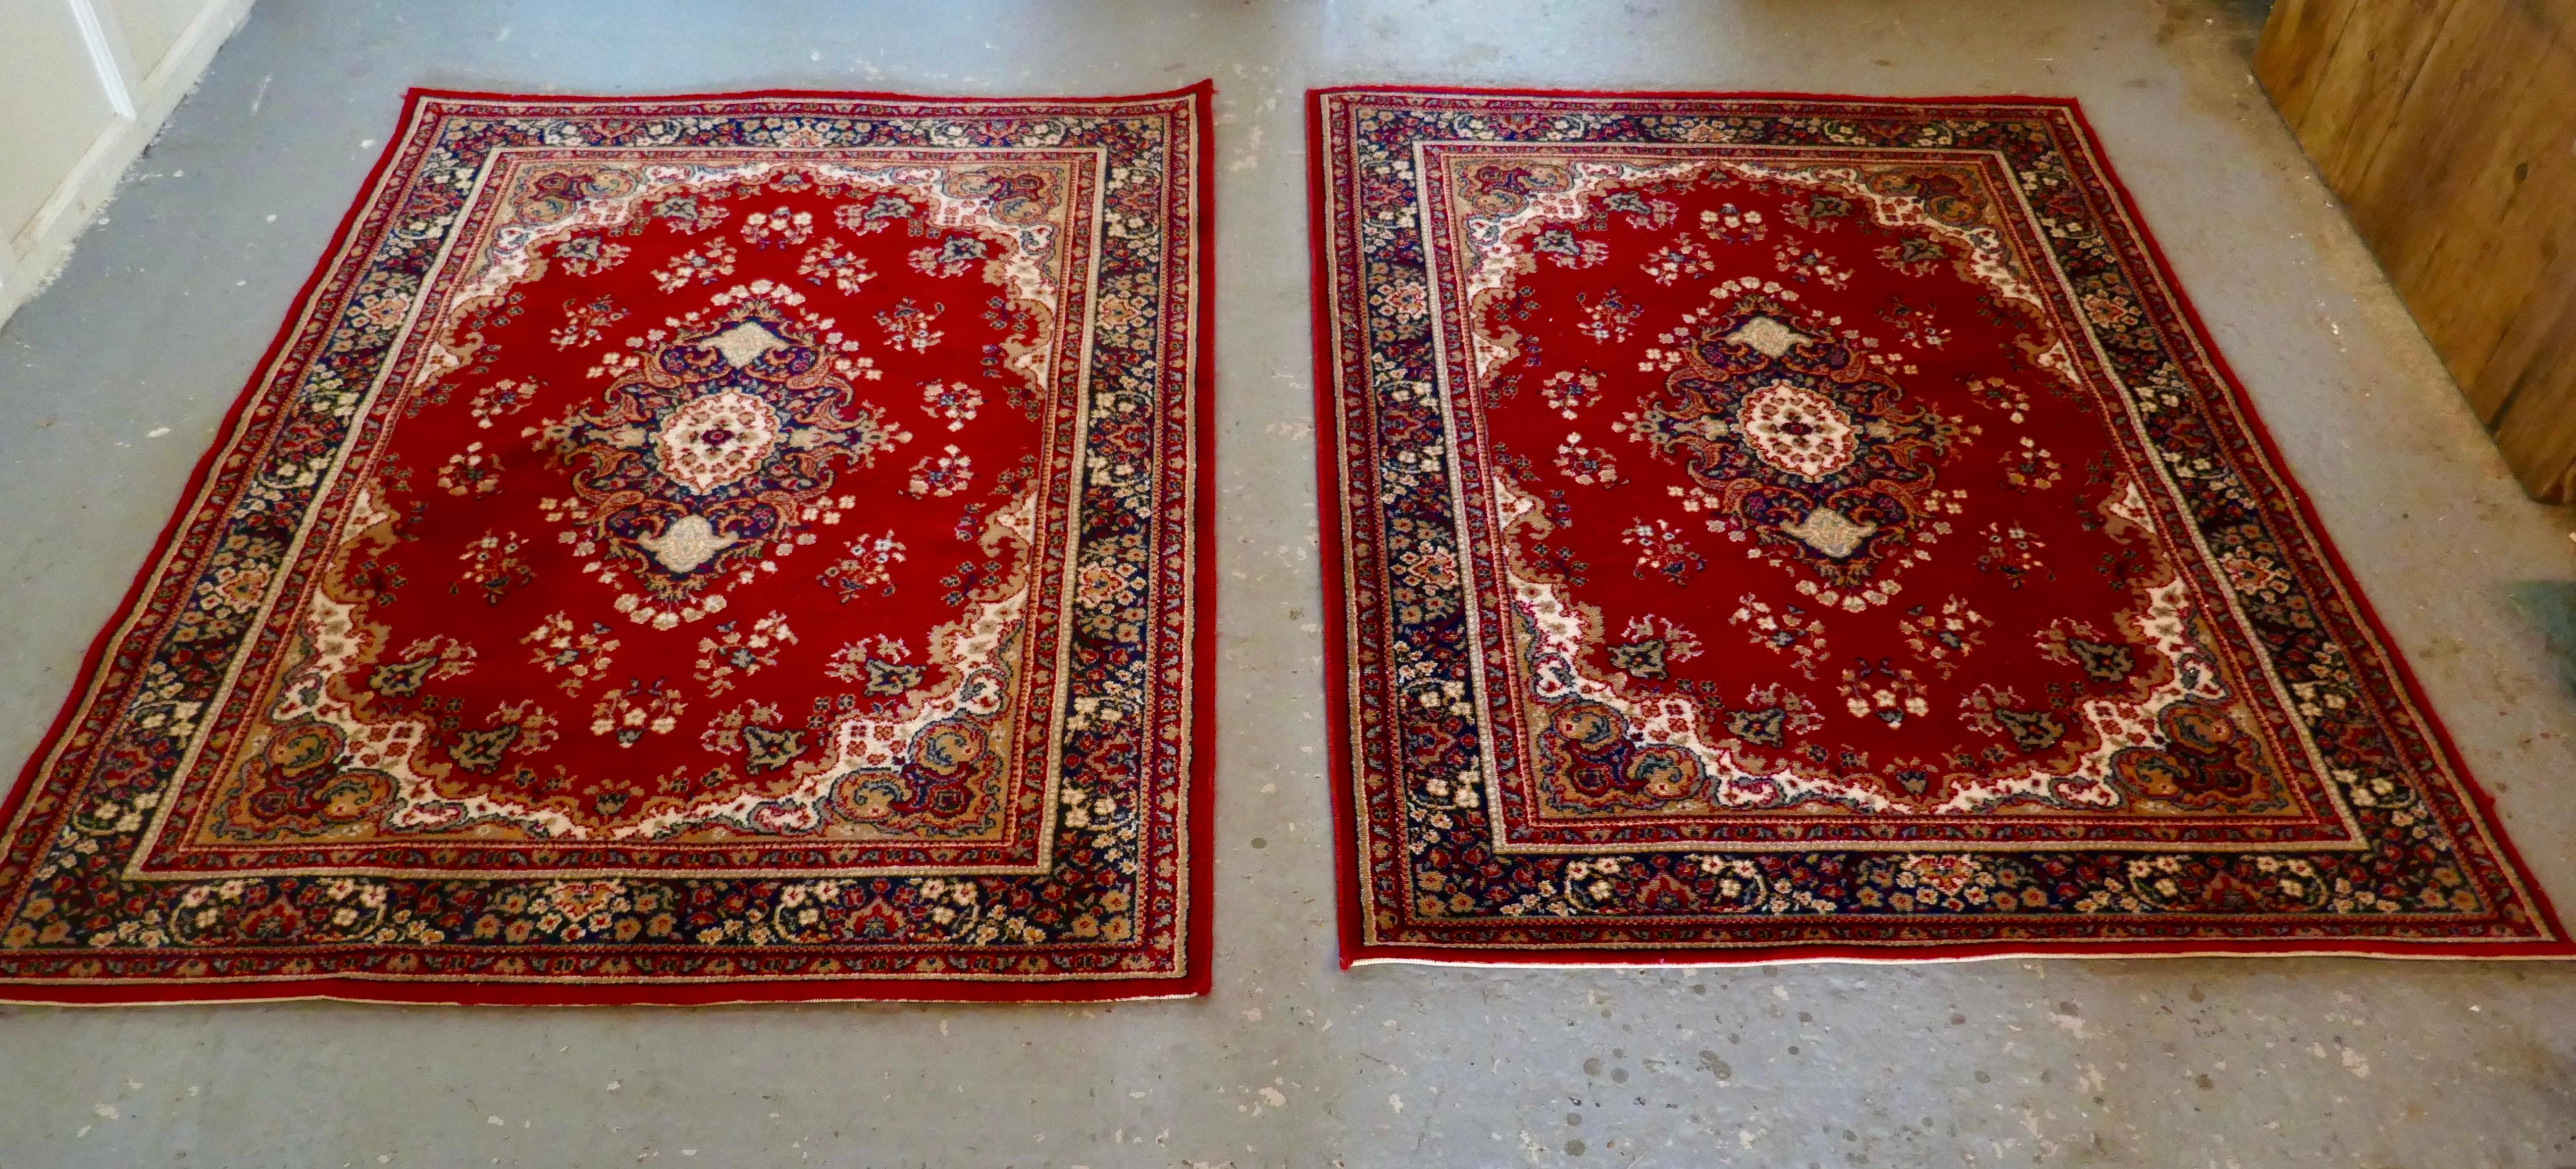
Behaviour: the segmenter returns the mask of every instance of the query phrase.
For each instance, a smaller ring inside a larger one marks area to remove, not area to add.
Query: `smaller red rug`
[[[1317,92],[1312,110],[1322,501],[1330,549],[1344,961],[1665,962],[2097,955],[2333,953],[2420,957],[2566,956],[2575,950],[2502,835],[2160,258],[2072,102],[2032,99],[1883,100],[1354,89]]]
[[[435,1002],[670,1003],[789,999],[1114,999],[1205,992],[1211,573],[1199,547],[1207,502],[1208,86],[1141,98],[964,100],[821,94],[574,100],[420,92],[13,801],[0,847],[0,999],[88,1003],[317,996]]]

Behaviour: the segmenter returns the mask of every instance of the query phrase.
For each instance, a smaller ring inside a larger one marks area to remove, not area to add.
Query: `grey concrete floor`
[[[2256,15],[2216,0],[1648,0],[1644,2],[902,3],[264,0],[52,287],[0,330],[0,561],[16,600],[0,611],[0,757],[28,753],[360,179],[407,86],[602,93],[801,87],[991,94],[1146,92],[1213,75],[1219,82],[1221,712],[1214,994],[1205,1000],[1093,1008],[837,1006],[681,1010],[417,1009],[331,1004],[0,1012],[0,1166],[831,1165],[835,1166],[1700,1165],[2576,1166],[2576,968],[2553,964],[2199,960],[1575,971],[1333,967],[1313,498],[1301,94],[1308,85],[1372,82],[2080,96],[2152,225],[2547,889],[2576,904],[2576,560],[2565,515],[2523,501],[2432,355],[2245,71]]]

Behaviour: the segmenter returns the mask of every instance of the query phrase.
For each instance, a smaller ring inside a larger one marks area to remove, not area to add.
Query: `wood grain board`
[[[2255,54],[2254,73],[2307,150],[2532,496],[2550,503],[2576,501],[2576,0],[2277,0]]]

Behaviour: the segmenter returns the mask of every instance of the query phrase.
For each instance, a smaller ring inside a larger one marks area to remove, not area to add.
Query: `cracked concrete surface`
[[[2523,500],[2429,350],[2245,71],[2256,20],[2241,0],[1793,0],[1203,2],[643,3],[264,0],[80,246],[61,281],[0,329],[0,559],[17,599],[0,619],[0,755],[29,752],[388,131],[404,87],[612,93],[798,87],[992,94],[1139,93],[1215,76],[1219,93],[1220,712],[1215,994],[1199,1001],[1096,1007],[819,1006],[676,1010],[429,1009],[328,1003],[0,1013],[0,1166],[605,1166],[1749,1165],[2576,1166],[2576,968],[2555,964],[2257,960],[2077,961],[1633,971],[1334,969],[1318,628],[1301,91],[1358,82],[2080,97],[2152,226],[2545,887],[2576,901],[2576,559],[2565,514]]]

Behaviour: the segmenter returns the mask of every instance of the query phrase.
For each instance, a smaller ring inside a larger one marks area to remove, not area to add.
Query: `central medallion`
[[[1619,424],[1622,433],[1683,466],[1691,486],[1677,490],[1688,510],[1711,515],[1715,527],[1753,540],[1763,558],[1811,573],[1828,604],[1881,604],[1898,590],[1891,577],[1939,534],[1927,518],[1947,506],[1935,472],[1967,434],[1961,422],[1919,405],[1889,379],[1886,364],[1790,298],[1731,290],[1692,320],[1661,391],[1647,397]]]
[[[1853,428],[1843,412],[1824,396],[1783,380],[1746,395],[1737,415],[1739,428],[1756,455],[1771,466],[1809,480],[1819,479],[1851,464],[1856,448]]]
[[[633,620],[666,629],[725,609],[724,589],[747,583],[814,538],[800,531],[807,523],[836,521],[855,499],[834,493],[838,465],[871,465],[876,454],[912,437],[870,404],[856,401],[852,383],[878,374],[825,320],[803,312],[801,293],[763,280],[716,295],[711,310],[687,314],[631,344],[636,354],[609,358],[600,371],[616,378],[599,401],[534,431],[557,465],[571,472],[573,498],[546,502],[547,515],[574,528],[566,534],[586,572],[623,591],[615,606]]]
[[[704,494],[740,480],[758,470],[779,437],[777,415],[764,401],[740,389],[728,389],[696,397],[670,414],[655,438],[655,453],[664,475],[691,493]]]

